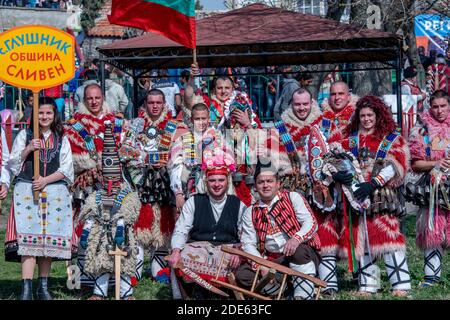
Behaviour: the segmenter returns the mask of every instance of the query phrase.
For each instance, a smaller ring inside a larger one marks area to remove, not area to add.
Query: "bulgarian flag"
[[[195,0],[112,0],[112,6],[111,13],[108,17],[109,22],[113,24],[137,28],[150,32],[156,32],[186,47],[193,49],[196,47],[195,3]]]

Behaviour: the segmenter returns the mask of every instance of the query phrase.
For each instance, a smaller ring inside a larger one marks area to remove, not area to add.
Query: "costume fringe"
[[[420,208],[417,216],[416,227],[416,243],[418,247],[424,250],[428,249],[445,248],[450,248],[450,211],[438,207],[435,213],[433,230],[428,229],[429,213],[428,208]]]
[[[367,225],[369,237],[370,250],[372,257],[380,258],[386,253],[391,253],[397,251],[406,251],[405,237],[400,231],[400,224],[398,218],[390,215],[382,214],[377,214],[372,216],[367,216]],[[363,216],[356,215],[353,211],[352,215],[353,229],[355,248],[355,256],[359,259],[364,256],[365,252],[365,228]],[[339,244],[339,256],[345,259],[348,257],[348,243],[349,239],[344,239],[343,236],[348,226],[342,226]]]
[[[149,242],[153,247],[157,248],[167,246],[170,242],[170,241],[167,236],[166,236],[162,234],[160,224],[161,226],[161,209],[159,204],[157,203],[156,203],[152,205],[153,213],[153,222],[151,228],[151,236],[149,240]]]
[[[95,220],[88,237],[88,245],[86,249],[85,268],[86,272],[96,275],[104,273],[110,273],[114,272],[114,257],[109,255],[106,249],[108,242],[106,232],[104,233],[101,225]],[[137,192],[130,192],[124,199],[122,205],[117,213],[113,216],[112,231],[112,236],[114,240],[116,229],[116,223],[118,219],[123,218],[127,224],[132,224],[137,220],[141,205]],[[137,244],[133,228],[128,228],[128,235],[129,245],[131,249],[131,255],[126,257],[121,257],[122,273],[130,276],[134,275],[136,262],[137,250]],[[85,220],[96,215],[97,213],[95,198],[95,193],[92,193],[87,199],[80,213],[80,219]],[[109,218],[109,213],[104,212],[105,218]]]
[[[91,158],[88,153],[83,152],[78,154],[73,154],[73,159],[74,171],[76,175],[84,171],[98,167],[98,163]],[[99,154],[99,159],[102,159],[102,154],[101,152],[97,152],[98,156]]]
[[[337,230],[337,217],[335,213],[315,213],[315,216],[318,222],[318,229],[317,233],[321,243],[320,250],[321,254],[337,255],[338,249],[338,242],[339,236]]]

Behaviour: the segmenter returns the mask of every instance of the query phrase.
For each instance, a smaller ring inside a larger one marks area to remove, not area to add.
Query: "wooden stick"
[[[219,279],[218,278],[223,266],[225,257],[225,253],[222,253],[220,262],[219,266],[215,279]]]
[[[227,277],[230,284],[236,286],[237,286],[236,279],[233,273],[231,272],[230,272]],[[233,290],[233,294],[234,293],[237,300],[245,300],[243,293],[239,291],[235,290]]]
[[[254,291],[260,293],[264,288],[271,280],[275,278],[276,270],[272,268],[268,271],[270,272],[264,276],[258,283]]]
[[[115,269],[115,298],[116,300],[120,300],[120,290],[121,276],[120,278],[121,272],[121,256],[127,257],[127,252],[123,251],[118,247],[116,247],[116,249],[112,251],[109,251],[108,254],[116,256],[115,257],[115,261],[114,265]]]
[[[39,105],[39,91],[33,91],[33,138],[35,139],[39,139]],[[39,149],[35,150],[34,150],[33,154],[34,168],[34,179],[36,180],[39,176],[40,175],[39,170]],[[33,191],[34,201],[38,203],[39,197],[39,191]]]
[[[197,55],[196,48],[192,49],[193,51],[193,62],[196,66],[197,62]]]
[[[264,296],[250,291],[231,284],[219,280],[213,279],[210,280],[210,281],[216,284],[230,289],[234,291],[235,290],[241,293],[258,299],[263,300],[269,301],[272,300],[271,298],[267,297]]]
[[[320,296],[320,294],[321,288],[319,287],[317,288],[316,299],[314,300],[319,300]]]
[[[258,266],[255,274],[252,286],[250,291],[253,292],[254,292],[254,291],[256,284],[259,274],[261,268],[262,267]]]
[[[288,275],[286,273],[283,277],[281,285],[279,291],[277,298],[277,300],[280,300],[284,290],[284,288],[286,284],[286,280]]]
[[[238,255],[244,257],[253,261],[260,265],[265,266],[269,268],[273,268],[278,271],[292,276],[298,276],[308,280],[321,287],[326,287],[328,283],[319,279],[303,273],[296,271],[292,269],[265,259],[260,257],[258,257],[235,248],[225,246],[221,246],[221,250],[228,253]]]

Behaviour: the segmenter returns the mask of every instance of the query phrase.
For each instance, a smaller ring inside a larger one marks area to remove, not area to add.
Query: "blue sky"
[[[223,4],[224,0],[200,0],[201,3],[204,7],[204,9],[209,10],[225,9],[225,7]]]

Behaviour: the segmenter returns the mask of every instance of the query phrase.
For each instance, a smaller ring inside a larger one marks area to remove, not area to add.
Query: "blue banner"
[[[417,40],[417,46],[421,45],[425,47],[427,51],[432,50],[436,50],[440,53],[444,53],[450,42],[450,17],[443,16],[432,14],[422,14],[415,17],[415,33]]]

